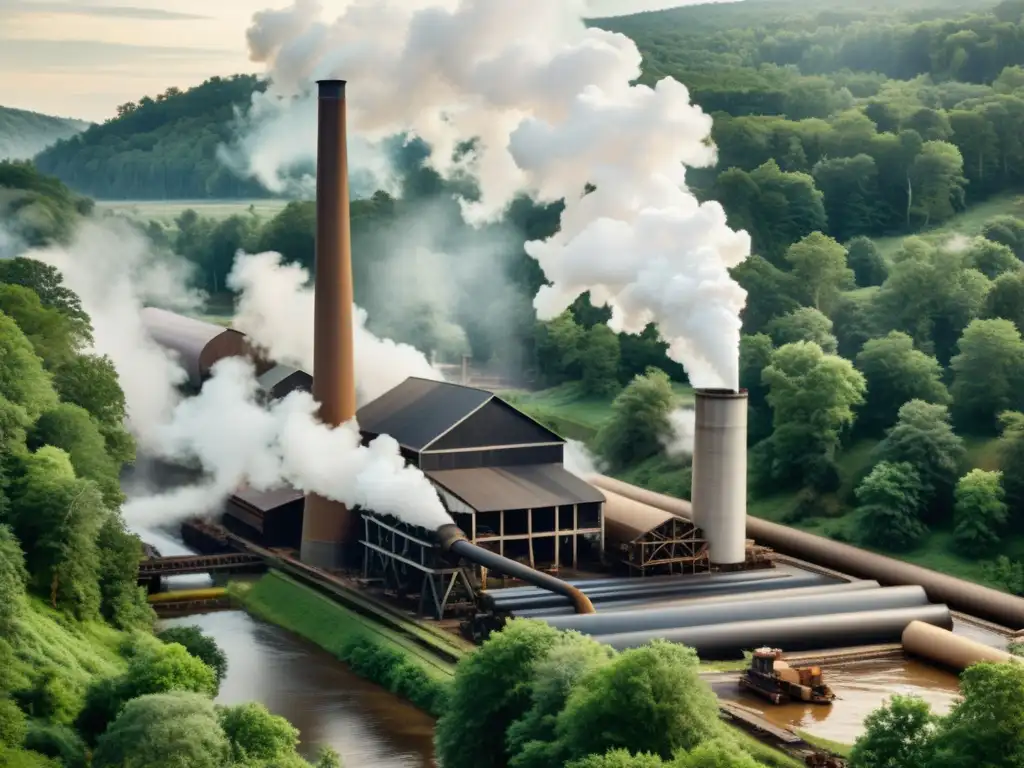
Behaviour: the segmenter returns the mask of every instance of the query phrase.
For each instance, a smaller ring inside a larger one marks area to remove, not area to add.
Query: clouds
[[[203,15],[174,11],[161,7],[146,7],[97,4],[83,0],[63,2],[39,0],[3,0],[0,4],[0,18],[41,14],[91,16],[110,18],[146,20],[196,20],[210,18]]]

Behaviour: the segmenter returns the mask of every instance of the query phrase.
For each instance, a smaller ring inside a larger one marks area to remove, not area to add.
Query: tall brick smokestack
[[[353,300],[347,147],[345,80],[318,80],[318,145],[316,191],[316,233],[313,397],[320,403],[320,419],[334,427],[354,418],[356,411],[353,340]],[[337,569],[344,566],[356,519],[344,505],[309,493],[305,502],[300,560],[316,567]]]

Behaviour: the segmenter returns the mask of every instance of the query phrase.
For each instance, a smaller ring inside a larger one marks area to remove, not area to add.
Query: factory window
[[[599,528],[601,524],[601,503],[587,503],[578,505],[579,525],[579,529],[594,528]]]
[[[501,531],[501,512],[486,512],[476,514],[476,534],[478,538],[496,537],[500,535]]]
[[[505,513],[505,536],[527,534],[529,530],[528,525],[529,510],[519,509],[517,510],[507,510]]]
[[[537,566],[547,566],[555,563],[555,537],[543,537],[532,540],[533,545],[534,561]]]
[[[533,509],[533,529],[534,533],[545,532],[551,532],[555,530],[555,519],[556,509],[552,507]]]
[[[575,520],[574,515],[574,505],[563,505],[558,507],[559,523],[559,528],[562,530],[570,530],[574,529]]]

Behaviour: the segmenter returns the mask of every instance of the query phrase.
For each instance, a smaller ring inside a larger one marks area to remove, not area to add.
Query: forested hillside
[[[231,78],[214,77],[199,86],[183,92],[174,87],[154,97],[145,96],[134,102],[121,105],[116,116],[44,151],[35,159],[39,169],[56,176],[77,191],[101,199],[165,199],[256,198],[266,194],[260,185],[238,178],[217,159],[217,147],[231,139],[234,108],[247,106],[253,92],[259,85],[255,77],[239,75]]]
[[[0,160],[23,160],[31,158],[44,149],[60,140],[68,138],[86,129],[90,124],[84,121],[65,118],[60,118],[29,111],[0,106]]]

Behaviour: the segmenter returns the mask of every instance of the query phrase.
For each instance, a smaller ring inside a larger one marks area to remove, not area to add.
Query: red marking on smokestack
[[[319,80],[316,230],[313,397],[320,403],[320,418],[326,425],[337,426],[355,417],[356,409],[353,338],[354,332],[346,113],[345,80]],[[301,552],[302,561],[318,567],[341,568],[355,519],[345,505],[308,493],[305,503]]]

